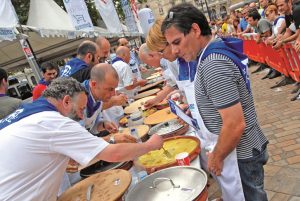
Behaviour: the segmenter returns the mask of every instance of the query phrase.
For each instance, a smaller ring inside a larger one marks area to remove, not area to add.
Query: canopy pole
[[[19,34],[19,41],[22,47],[22,49],[26,57],[29,64],[32,69],[35,76],[37,80],[38,81],[42,79],[41,73],[40,72],[39,65],[37,63],[35,58],[31,47],[28,40],[25,38],[23,34]]]

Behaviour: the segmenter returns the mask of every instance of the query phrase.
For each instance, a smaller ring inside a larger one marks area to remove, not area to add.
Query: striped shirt
[[[238,159],[247,159],[253,157],[253,148],[260,152],[268,142],[261,129],[258,123],[253,100],[252,94],[248,92],[245,82],[237,66],[233,63],[231,59],[224,55],[214,53],[209,55],[201,62],[200,67],[197,68],[197,75],[195,79],[195,96],[199,111],[208,130],[215,134],[220,134],[222,124],[222,120],[218,110],[230,107],[240,102],[243,110],[246,124],[245,130],[237,147],[237,155]]]

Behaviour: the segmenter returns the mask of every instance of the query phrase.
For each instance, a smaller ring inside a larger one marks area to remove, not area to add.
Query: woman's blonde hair
[[[164,19],[159,19],[155,21],[155,22],[150,29],[146,38],[146,43],[148,48],[152,51],[160,51],[164,49],[167,45],[168,43],[166,39],[161,31],[161,27],[163,20]]]
[[[266,15],[267,13],[271,13],[273,10],[277,16],[278,12],[278,10],[277,6],[272,4],[273,5],[269,5],[265,11]]]

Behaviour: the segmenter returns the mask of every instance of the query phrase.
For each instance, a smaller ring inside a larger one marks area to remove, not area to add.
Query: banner
[[[155,20],[152,10],[149,8],[144,8],[138,11],[138,15],[140,22],[141,27],[145,37],[147,36],[149,30],[152,26],[154,24]]]
[[[139,32],[139,31],[136,24],[131,8],[129,4],[128,0],[121,0],[121,4],[123,12],[124,12],[125,18],[125,22],[129,32]]]
[[[135,0],[130,0],[130,4],[133,15],[138,29],[140,33],[144,33],[143,32],[140,22],[138,15],[138,10]]]
[[[86,31],[94,31],[94,28],[85,3],[84,0],[65,0],[63,1],[68,14],[70,18],[75,29],[79,31],[79,30]]]
[[[28,43],[25,39],[20,39],[19,41],[22,47],[22,49],[25,55],[28,60],[30,59],[34,59],[34,57],[33,52],[32,52],[30,47]]]
[[[112,0],[95,0],[95,4],[97,9],[101,16],[109,32],[114,33],[121,33],[123,29],[117,13],[116,11],[113,3]]]
[[[15,39],[16,39],[16,35],[13,29],[14,28],[1,28],[0,26],[0,41],[4,40],[8,40],[11,41]]]
[[[11,41],[15,39],[16,39],[16,35],[14,31],[14,27],[17,26],[18,22],[18,19],[13,6],[10,0],[1,0],[0,7],[0,41],[4,40],[8,40]]]

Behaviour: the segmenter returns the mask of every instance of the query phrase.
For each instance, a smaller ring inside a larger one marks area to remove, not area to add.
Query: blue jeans
[[[242,183],[245,199],[247,201],[268,201],[266,192],[264,190],[264,171],[263,166],[267,163],[268,159],[269,156],[266,147],[262,152],[256,151],[258,150],[253,150],[253,155],[255,156],[249,159],[242,160],[238,160],[238,164]]]

